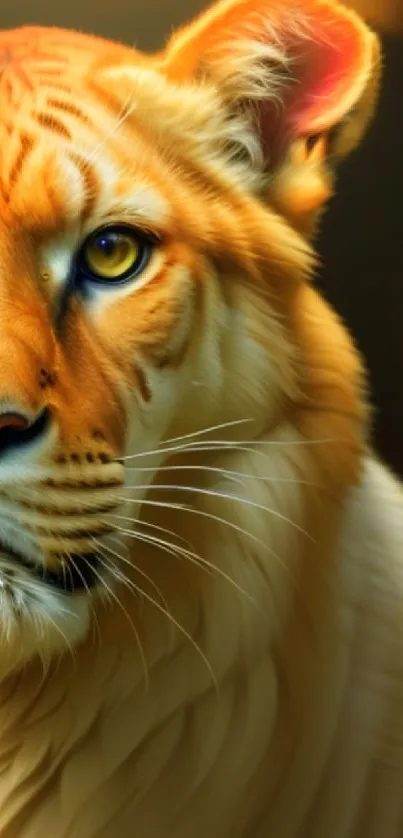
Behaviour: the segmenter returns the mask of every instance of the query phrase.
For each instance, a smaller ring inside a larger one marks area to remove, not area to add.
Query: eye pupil
[[[100,238],[96,241],[96,246],[108,257],[113,256],[115,252],[117,244],[116,237],[112,234],[107,235],[109,236],[104,236]]]

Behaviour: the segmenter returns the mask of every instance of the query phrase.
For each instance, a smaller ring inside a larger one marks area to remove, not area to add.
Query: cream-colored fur
[[[315,260],[309,242],[333,183],[333,163],[358,143],[374,107],[379,67],[377,38],[354,15],[330,0],[222,0],[153,59],[73,33],[36,30],[0,34],[7,58],[0,70],[3,164],[0,185],[0,419],[24,410],[31,421],[45,408],[52,418],[35,443],[14,446],[0,433],[0,838],[403,838],[403,494],[399,483],[371,452],[369,411],[360,359],[343,326],[309,283]],[[143,270],[108,288],[78,271],[86,237],[112,219],[142,238],[155,231]],[[96,569],[90,589],[63,591],[75,564]],[[32,85],[20,97],[23,78]]]
[[[228,503],[206,495],[195,507],[227,518],[231,525],[192,520],[191,531],[198,550],[219,569],[214,573],[190,573],[185,589],[180,560],[158,571],[160,594],[146,588],[137,623],[146,663],[147,677],[130,627],[64,660],[42,681],[40,667],[33,664],[1,688],[1,836],[24,838],[108,838],[135,834],[145,838],[232,837],[333,838],[397,838],[401,835],[403,772],[403,632],[402,628],[403,556],[402,497],[396,481],[370,456],[365,457],[361,481],[346,497],[332,567],[324,593],[332,608],[331,624],[310,622],[309,609],[301,623],[297,650],[283,648],[281,633],[288,611],[299,598],[296,547],[299,507],[298,464],[311,456],[292,429],[285,427],[268,452],[231,452],[220,459],[219,467],[250,475],[237,484],[214,477],[206,481],[206,491],[233,493],[270,510]],[[267,518],[270,522],[269,552],[253,539],[267,538]],[[144,567],[168,561],[143,554]],[[169,621],[159,608],[166,607],[173,617]]]

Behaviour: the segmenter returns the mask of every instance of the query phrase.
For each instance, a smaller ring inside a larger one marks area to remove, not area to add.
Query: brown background
[[[207,0],[1,0],[0,27],[7,28],[25,23],[37,23],[72,27],[107,35],[112,38],[126,40],[146,50],[152,50],[158,48],[174,26],[189,18],[197,11],[208,5]],[[399,28],[403,29],[403,0],[349,0],[349,4],[378,24],[382,24],[391,30]]]
[[[376,407],[374,434],[379,450],[403,475],[403,224],[402,212],[403,192],[403,42],[398,33],[403,33],[403,0],[350,0],[352,4],[383,30],[385,65],[383,94],[377,119],[361,149],[344,168],[339,183],[339,192],[326,217],[318,244],[324,267],[318,281],[324,292],[344,316],[368,362]],[[207,4],[201,0],[34,0],[1,0],[0,26],[7,28],[24,23],[56,24],[90,31],[128,42],[147,50],[158,49],[173,28]]]
[[[152,50],[159,48],[174,26],[190,18],[194,13],[208,4],[202,0],[14,0],[1,0],[0,25],[3,28],[19,25],[23,22],[73,27],[127,41],[143,49]]]

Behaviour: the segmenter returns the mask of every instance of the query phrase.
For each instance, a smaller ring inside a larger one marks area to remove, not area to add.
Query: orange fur
[[[365,375],[358,355],[341,323],[309,283],[316,264],[310,241],[334,182],[335,164],[358,144],[375,106],[380,64],[378,41],[357,16],[331,0],[223,0],[172,39],[160,55],[148,57],[107,41],[56,29],[26,28],[0,34],[1,163],[0,168],[0,594],[3,638],[0,667],[0,838],[268,838],[398,838],[402,817],[403,753],[401,593],[402,505],[400,488],[370,453]],[[113,287],[78,282],[76,257],[87,236],[107,224],[125,224],[151,239],[150,257],[136,279]],[[51,421],[34,445],[5,447],[4,427],[24,429],[46,410]],[[94,585],[68,594],[50,586],[57,572],[60,585],[96,557]]]

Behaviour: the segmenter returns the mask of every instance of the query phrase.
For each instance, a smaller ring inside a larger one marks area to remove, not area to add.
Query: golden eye
[[[112,283],[120,282],[137,276],[146,265],[151,252],[151,242],[132,228],[105,227],[97,231],[85,242],[81,252],[82,267],[85,277],[93,281]]]

